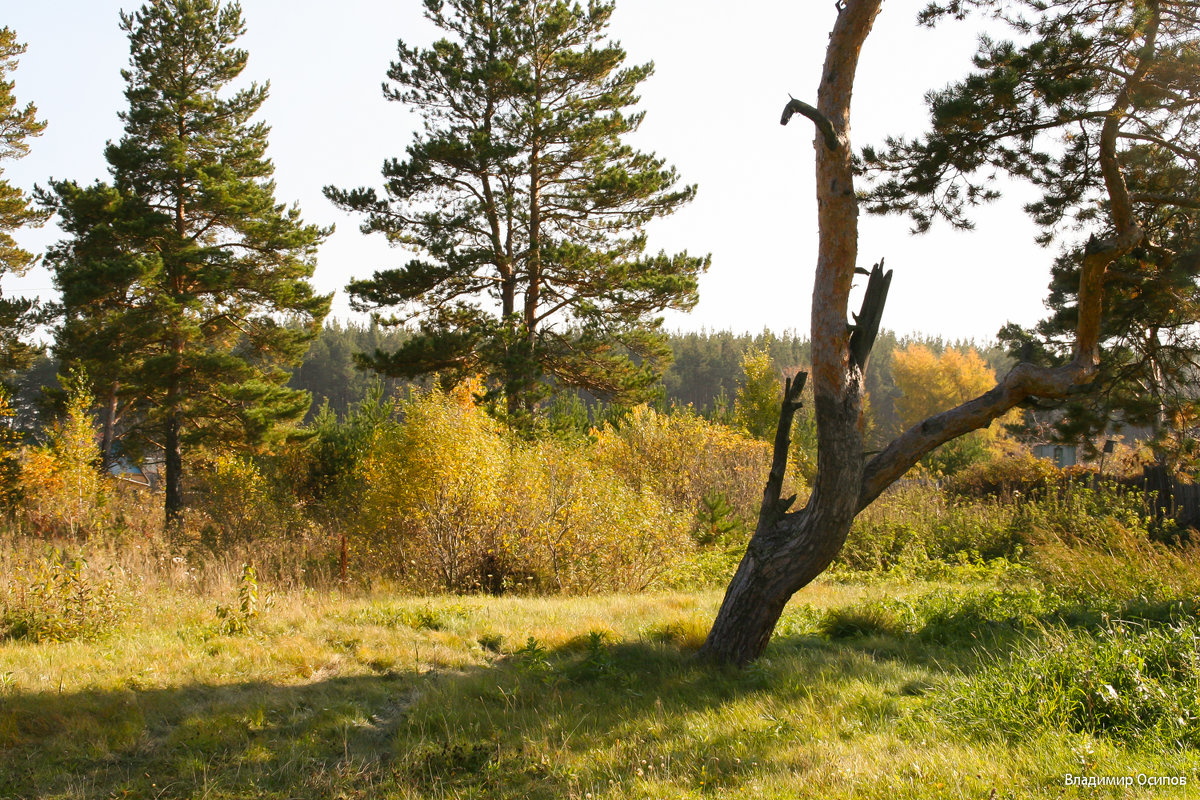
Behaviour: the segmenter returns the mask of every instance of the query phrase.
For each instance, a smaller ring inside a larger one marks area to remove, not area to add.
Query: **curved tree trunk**
[[[830,38],[816,108],[797,102],[789,104],[783,123],[794,109],[815,122],[819,135],[815,138],[819,237],[818,259],[812,306],[813,390],[818,431],[818,471],[811,496],[802,511],[786,513],[768,487],[758,525],[700,655],[714,661],[743,665],[761,654],[788,599],[827,568],[841,548],[855,515],[864,462],[861,426],[862,368],[850,359],[850,331],[846,315],[857,258],[857,202],[854,191],[852,154],[849,144],[849,109],[854,77],[861,49],[883,0],[851,0],[841,9]],[[779,431],[785,442],[791,431]]]
[[[829,420],[820,438],[818,476],[807,505],[799,512],[781,513],[777,490],[773,498],[770,482],[764,498],[764,512],[727,592],[716,620],[700,652],[701,658],[741,666],[761,655],[789,598],[823,572],[831,563],[841,549],[857,511],[857,492],[845,492],[845,485],[857,486],[862,476],[862,437],[857,424],[861,410],[861,379],[855,379],[845,400],[832,408],[818,398],[817,413]],[[786,456],[788,439],[784,438],[782,453]]]
[[[876,332],[889,278],[876,266],[855,329],[847,323],[848,300],[857,265],[858,207],[849,134],[850,99],[860,52],[883,0],[844,0],[830,37],[816,108],[794,99],[784,108],[783,124],[796,112],[814,121],[818,134],[815,140],[819,243],[812,307],[812,382],[818,432],[818,467],[812,493],[804,509],[788,513],[789,502],[779,500],[791,423],[792,391],[786,391],[773,464],[757,526],[699,656],[716,662],[743,665],[761,655],[790,596],[824,572],[841,549],[855,516],[927,453],[944,443],[988,424],[1030,396],[1064,398],[1090,382],[1097,372],[1104,277],[1107,266],[1139,244],[1144,234],[1136,222],[1117,156],[1118,129],[1135,87],[1149,68],[1157,23],[1149,25],[1147,46],[1106,118],[1100,143],[1100,165],[1108,196],[1114,236],[1089,243],[1082,260],[1074,360],[1054,369],[1021,362],[989,392],[911,427],[868,462],[863,451],[862,429],[863,369]]]

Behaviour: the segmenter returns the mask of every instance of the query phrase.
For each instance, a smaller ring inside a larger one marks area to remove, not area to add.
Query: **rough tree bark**
[[[1116,236],[1089,244],[1082,267],[1074,361],[1054,369],[1021,362],[988,393],[915,425],[868,461],[863,451],[862,423],[863,371],[890,278],[878,266],[858,321],[858,336],[846,317],[851,284],[857,269],[858,204],[855,196],[849,121],[851,95],[860,53],[883,0],[845,0],[831,33],[815,108],[793,98],[784,110],[783,125],[795,112],[812,120],[818,130],[815,138],[819,245],[811,315],[812,383],[818,433],[818,468],[809,500],[802,509],[790,513],[771,485],[783,476],[791,418],[782,414],[772,471],[757,526],[699,656],[717,662],[742,666],[761,655],[789,598],[828,568],[842,547],[854,517],[921,458],[941,444],[986,425],[1029,397],[1062,398],[1092,380],[1098,368],[1102,288],[1106,267],[1142,240],[1116,154],[1117,133],[1131,90],[1149,62],[1144,57],[1110,111],[1101,135],[1101,165]],[[784,399],[785,412],[795,401],[790,385]]]

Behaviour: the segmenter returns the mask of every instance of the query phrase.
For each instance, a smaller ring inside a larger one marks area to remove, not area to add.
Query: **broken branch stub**
[[[882,258],[871,270],[859,314],[855,316],[855,322],[849,344],[851,358],[860,370],[865,370],[865,366],[878,334],[883,311],[893,274],[892,270],[883,273],[884,260]]]
[[[822,136],[827,147],[832,151],[838,149],[839,141],[831,121],[816,108],[795,98],[791,98],[784,110],[779,124],[786,126],[794,114],[799,113],[813,122]]]
[[[764,500],[760,512],[760,527],[782,516],[795,501],[795,497],[780,499],[787,463],[791,429],[795,413],[802,405],[800,398],[807,379],[807,373],[800,372],[793,378],[785,378],[785,393],[782,399],[779,419],[774,443],[772,464],[764,492]]]

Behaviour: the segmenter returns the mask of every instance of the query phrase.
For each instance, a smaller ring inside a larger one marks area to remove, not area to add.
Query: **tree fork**
[[[743,666],[761,656],[790,597],[826,570],[841,549],[855,514],[855,492],[844,492],[845,481],[854,479],[861,469],[861,437],[856,426],[861,406],[861,380],[851,382],[853,389],[842,403],[829,407],[827,401],[818,398],[818,403],[828,406],[819,411],[841,424],[829,426],[832,435],[823,443],[818,456],[826,466],[818,478],[808,502],[802,510],[789,513],[786,510],[794,498],[779,501],[782,467],[778,473],[782,441],[786,440],[776,432],[775,461],[764,494],[759,523],[723,600],[722,605],[697,658],[716,663]],[[789,429],[799,391],[791,384],[781,410],[781,429],[786,415]],[[786,463],[787,443],[782,446],[782,459]]]

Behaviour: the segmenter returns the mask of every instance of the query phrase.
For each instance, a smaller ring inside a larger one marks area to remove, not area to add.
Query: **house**
[[[1077,465],[1077,446],[1060,444],[1039,444],[1031,448],[1035,457],[1051,460],[1058,468]]]

